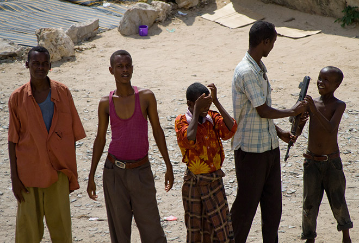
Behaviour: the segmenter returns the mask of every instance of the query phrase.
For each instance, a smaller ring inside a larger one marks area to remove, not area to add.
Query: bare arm
[[[162,128],[160,124],[157,109],[157,103],[154,95],[151,91],[147,91],[146,94],[144,94],[148,103],[147,113],[152,127],[154,137],[157,145],[166,165],[167,170],[165,174],[165,190],[168,191],[172,188],[174,179],[172,165],[169,158],[166,142],[164,133]]]
[[[290,131],[285,131],[281,129],[281,128],[276,125],[275,124],[276,133],[277,131],[277,136],[283,141],[287,143],[289,143],[290,139],[294,144],[297,138],[297,136],[292,135]]]
[[[256,107],[256,109],[260,117],[263,118],[274,119],[287,117],[291,116],[295,116],[306,111],[306,101],[302,101],[297,103],[291,108],[289,109],[280,110],[270,107],[265,103],[263,105]]]
[[[206,96],[204,92],[195,102],[195,103],[193,111],[193,117],[187,129],[187,136],[188,140],[196,141],[196,136],[198,124],[198,121],[201,113],[208,110],[212,102],[212,98],[210,95]]]
[[[340,123],[343,114],[346,108],[346,104],[343,102],[339,103],[336,108],[335,111],[330,120],[327,119],[318,109],[315,105],[315,104],[311,96],[307,95],[304,99],[308,102],[310,111],[325,129],[328,133],[331,133],[335,131],[338,127]]]
[[[28,193],[28,191],[21,181],[18,175],[17,169],[17,165],[16,160],[17,160],[16,156],[16,152],[15,147],[16,149],[16,144],[12,142],[9,141],[8,144],[9,157],[10,161],[11,176],[12,184],[12,188],[14,195],[19,203],[23,202],[25,200],[22,194],[23,191],[27,193]]]
[[[234,121],[230,115],[228,113],[223,107],[218,100],[217,95],[217,89],[216,87],[213,83],[207,86],[210,88],[213,101],[214,104],[217,108],[223,118],[224,123],[225,121],[226,126],[230,131],[234,125]]]
[[[109,101],[108,97],[104,97],[100,100],[98,108],[98,129],[96,137],[94,143],[93,147],[93,151],[91,167],[89,175],[88,185],[87,190],[88,194],[91,199],[96,200],[97,197],[96,192],[96,185],[94,181],[94,177],[96,170],[98,164],[103,152],[106,141],[106,134],[108,126],[109,120]]]

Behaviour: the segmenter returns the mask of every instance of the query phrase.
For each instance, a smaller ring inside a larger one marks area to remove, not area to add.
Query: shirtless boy
[[[307,152],[304,155],[305,159],[304,164],[304,181],[302,227],[302,239],[307,239],[306,243],[311,243],[315,242],[316,232],[316,221],[324,190],[325,190],[334,216],[338,223],[337,230],[343,232],[343,242],[347,243],[351,242],[349,234],[349,229],[353,227],[350,217],[345,198],[345,177],[342,168],[342,164],[337,139],[339,123],[347,105],[344,102],[334,97],[334,93],[341,83],[343,79],[343,74],[341,70],[335,67],[328,66],[322,69],[319,74],[317,85],[320,97],[315,99],[309,96],[304,99],[308,102],[310,122],[309,125],[309,135]]]
[[[100,100],[98,111],[98,129],[93,148],[93,155],[87,191],[90,198],[96,201],[96,186],[94,180],[95,171],[104,149],[109,119],[111,124],[112,137],[104,167],[103,178],[104,193],[111,239],[112,242],[125,242],[130,243],[132,217],[134,217],[140,233],[141,241],[147,243],[163,243],[167,241],[160,223],[160,218],[156,198],[156,193],[153,176],[148,158],[148,118],[151,124],[154,138],[167,167],[165,175],[165,190],[169,191],[172,187],[174,178],[171,164],[169,158],[164,133],[160,125],[157,110],[157,104],[153,91],[130,85],[133,71],[132,59],[128,51],[120,50],[113,53],[111,57],[109,70],[115,79],[116,89]]]

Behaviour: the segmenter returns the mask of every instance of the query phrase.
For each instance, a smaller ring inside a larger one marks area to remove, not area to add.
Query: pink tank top
[[[135,93],[135,107],[133,115],[127,119],[123,119],[119,118],[116,112],[112,97],[115,91],[111,91],[109,95],[109,105],[110,121],[112,134],[112,138],[109,147],[108,152],[113,155],[120,160],[137,160],[143,158],[148,152],[149,147],[148,136],[148,122],[143,116],[141,109],[139,95],[137,87],[133,86]]]

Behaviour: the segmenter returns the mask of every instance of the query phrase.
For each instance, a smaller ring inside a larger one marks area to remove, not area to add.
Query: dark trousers
[[[345,198],[345,185],[346,183],[344,174],[342,168],[342,163],[340,158],[337,158],[326,161],[316,161],[308,159],[305,159],[304,163],[303,204],[302,227],[302,239],[314,239],[316,236],[316,222],[324,191],[326,192],[332,212],[338,224],[336,228],[340,231],[354,227],[350,217]]]
[[[282,209],[281,186],[280,150],[277,148],[272,150],[261,153],[251,153],[242,151],[241,149],[234,151],[236,173],[238,184],[238,189],[236,198],[231,209],[231,214],[235,238],[235,243],[245,243],[254,217],[260,201],[262,224],[262,234],[264,243],[278,243],[278,229],[280,222]]]

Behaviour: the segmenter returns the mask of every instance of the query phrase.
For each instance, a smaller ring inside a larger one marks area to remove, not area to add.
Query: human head
[[[191,113],[193,113],[195,105],[196,100],[203,94],[205,94],[205,96],[209,96],[210,93],[208,89],[203,85],[200,83],[196,82],[192,84],[187,88],[186,95],[188,108]],[[201,107],[200,113],[200,117],[205,117],[207,114],[211,104],[211,102],[207,105],[209,106],[205,106]]]
[[[249,45],[250,47],[254,47],[258,46],[261,42],[267,39],[272,40],[273,40],[273,38],[277,36],[277,32],[276,32],[274,24],[265,21],[259,20],[254,23],[250,29],[249,34]]]
[[[47,75],[51,67],[50,59],[50,55],[47,49],[43,47],[39,46],[36,46],[31,49],[28,54],[28,60],[25,64],[27,68],[28,68],[30,72],[30,76],[32,81],[39,80],[43,80],[47,79]]]
[[[114,75],[115,79],[117,83],[128,84],[129,84],[132,77],[133,69],[132,60],[131,56],[127,51],[123,50],[118,50],[111,55],[110,60],[110,65],[109,70],[112,75]]]
[[[331,66],[327,66],[322,69],[321,70],[318,77],[317,84],[318,90],[320,95],[324,95],[332,93],[338,88],[341,83],[343,79],[343,74],[341,70],[339,68]]]
[[[186,98],[187,100],[195,103],[196,99],[197,100],[204,92],[206,96],[210,93],[207,87],[206,88],[203,84],[196,82],[192,84],[187,88],[186,94]]]
[[[342,71],[338,68],[333,66],[326,66],[328,67],[324,67],[320,72],[320,73],[322,72],[326,72],[331,74],[334,78],[337,84],[338,82],[339,86],[342,82],[344,76]]]
[[[30,62],[31,57],[34,52],[46,53],[48,55],[49,63],[50,61],[50,56],[49,51],[44,47],[40,46],[36,46],[32,48],[28,53],[28,57],[27,62]]]
[[[259,20],[255,22],[250,29],[249,34],[249,49],[257,49],[258,53],[259,51],[262,57],[267,57],[271,50],[272,50],[277,37],[277,32],[276,32],[274,24],[264,21]]]
[[[113,67],[113,64],[116,56],[120,56],[123,55],[129,56],[132,61],[132,58],[130,54],[130,53],[125,50],[119,50],[117,51],[116,51],[111,55],[110,60],[110,66]]]

